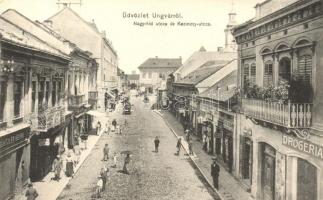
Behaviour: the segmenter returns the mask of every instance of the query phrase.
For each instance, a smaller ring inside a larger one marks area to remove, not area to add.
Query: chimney
[[[45,20],[44,22],[46,26],[50,27],[51,28],[52,28],[52,24],[53,24],[51,20]]]
[[[217,48],[218,52],[223,52],[223,47],[219,47]]]

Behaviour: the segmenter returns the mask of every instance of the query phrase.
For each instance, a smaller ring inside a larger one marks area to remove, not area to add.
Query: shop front
[[[30,168],[30,177],[32,181],[40,180],[46,176],[52,169],[52,163],[56,156],[64,153],[63,134],[64,136],[66,124],[62,123],[60,125],[50,129],[46,132],[43,132],[33,135],[30,140],[31,149]]]
[[[279,129],[275,129],[269,126],[263,126],[260,124],[256,124],[249,119],[242,118],[241,123],[243,126],[240,133],[239,142],[240,146],[239,161],[239,175],[242,180],[251,184],[251,194],[260,200],[274,200],[278,199],[295,200],[306,200],[310,199],[316,200],[323,199],[322,193],[323,189],[323,185],[321,180],[323,180],[323,148],[321,138],[313,134],[308,138],[302,138],[293,132],[285,132]]]
[[[24,186],[28,183],[29,175],[30,147],[28,141],[30,134],[30,129],[28,125],[26,125],[17,130],[16,127],[7,129],[8,133],[0,137],[0,181],[1,185],[0,190],[0,199],[8,199],[12,197],[17,192],[22,192]]]

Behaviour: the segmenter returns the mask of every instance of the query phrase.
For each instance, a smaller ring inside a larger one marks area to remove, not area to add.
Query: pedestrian
[[[121,136],[121,129],[119,124],[117,124],[116,127],[116,134],[120,134]]]
[[[127,154],[124,161],[123,170],[124,173],[129,174],[129,172],[127,168],[127,166],[130,162],[130,154]]]
[[[103,160],[103,161],[107,161],[109,158],[109,148],[107,143],[106,143],[103,149],[103,155],[104,153]]]
[[[103,180],[101,176],[98,176],[97,186],[96,191],[96,198],[101,198],[101,194],[103,187]]]
[[[177,151],[176,155],[179,155],[181,147],[181,138],[179,138],[176,145]]]
[[[97,123],[97,131],[96,133],[98,136],[101,130],[101,122],[99,120]]]
[[[117,123],[116,119],[113,119],[112,124],[114,127],[115,129],[117,125]]]
[[[188,142],[190,139],[190,132],[187,128],[185,131],[186,139]]]
[[[127,127],[128,125],[127,119],[125,118],[124,122],[124,126]]]
[[[217,163],[217,159],[215,156],[213,159],[213,162],[211,166],[211,175],[213,179],[214,188],[219,189],[219,184],[218,184],[220,169],[219,165]]]
[[[78,163],[79,163],[81,154],[81,147],[80,149],[79,145],[77,145],[73,147],[74,155],[75,155],[75,159],[74,160],[76,166]]]
[[[203,140],[203,150],[206,151],[207,145],[206,141],[207,139],[207,131],[205,131],[203,135],[202,142]]]
[[[188,142],[189,151],[189,155],[193,155],[193,142],[191,138]]]
[[[106,123],[104,133],[106,133],[108,136],[110,132],[110,125],[109,127],[108,123]]]
[[[66,171],[65,173],[67,177],[69,177],[73,176],[74,172],[74,161],[72,157],[70,152],[68,152],[66,159]]]
[[[209,153],[209,148],[210,150],[209,145],[210,141],[210,138],[207,134],[206,139],[206,145],[205,143],[206,147],[206,152]]]
[[[160,141],[158,137],[159,136],[156,136],[154,141],[155,147],[155,152],[158,152],[158,148],[159,148]]]
[[[104,191],[106,186],[107,178],[107,169],[104,167],[102,167],[100,173],[100,175],[102,179],[102,191]]]
[[[114,163],[113,167],[116,168],[117,166],[117,154],[115,151],[114,154],[113,159]]]
[[[38,196],[38,191],[37,193],[36,189],[33,188],[33,184],[31,183],[28,184],[28,189],[26,191],[25,195],[27,198],[27,200],[35,200]]]
[[[53,179],[57,181],[61,180],[60,179],[60,176],[62,168],[62,158],[61,160],[60,155],[57,155],[57,156],[54,161],[53,163],[54,167],[54,173],[55,175]]]

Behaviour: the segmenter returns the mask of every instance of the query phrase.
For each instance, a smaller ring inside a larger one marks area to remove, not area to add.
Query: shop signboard
[[[294,137],[289,135],[283,134],[282,139],[282,144],[286,146],[301,152],[308,154],[317,158],[323,160],[323,147],[319,145],[313,143],[299,138]]]
[[[29,137],[29,129],[23,129],[9,134],[2,137],[0,137],[0,157],[4,156],[5,155],[10,151],[20,148],[26,144]]]
[[[38,139],[38,145],[41,146],[50,146],[50,139],[49,138],[45,138],[43,139]]]

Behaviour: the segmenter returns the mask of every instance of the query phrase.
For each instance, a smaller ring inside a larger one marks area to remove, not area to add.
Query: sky
[[[82,0],[82,6],[78,5],[71,5],[71,8],[80,14],[85,20],[90,21],[94,20],[100,31],[105,30],[107,38],[111,41],[114,48],[118,54],[118,66],[128,74],[137,69],[137,67],[147,59],[151,57],[168,58],[175,58],[182,57],[183,62],[195,51],[199,50],[201,46],[205,47],[207,51],[216,51],[217,47],[224,46],[224,30],[228,22],[228,13],[233,10],[237,15],[236,19],[238,23],[242,23],[254,17],[255,13],[254,6],[263,0],[233,0],[233,7],[232,0]],[[35,20],[43,21],[58,12],[64,6],[56,4],[59,1],[68,1],[77,2],[80,0],[0,0],[0,13],[10,8],[17,10],[30,19]],[[152,13],[165,14],[173,14],[180,13],[181,18],[169,19],[157,19],[152,17]],[[177,22],[199,23],[201,22],[210,24],[210,26],[192,27],[194,26],[178,26]],[[130,14],[144,14],[148,13],[149,18],[127,18],[123,17],[123,13]],[[142,26],[134,25],[134,22],[153,22],[154,26]],[[168,23],[168,26],[156,26],[157,22]],[[170,26],[169,22],[174,22],[176,26]]]

